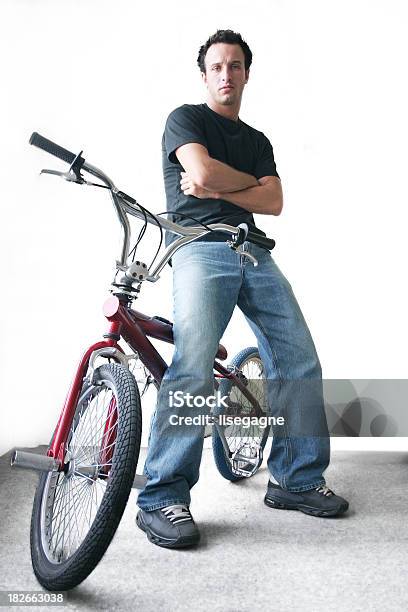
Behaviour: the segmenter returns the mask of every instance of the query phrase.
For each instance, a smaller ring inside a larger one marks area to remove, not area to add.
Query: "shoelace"
[[[188,506],[184,505],[171,505],[161,509],[165,515],[173,524],[177,524],[182,522],[191,521],[193,520],[190,512]]]
[[[322,485],[316,488],[317,493],[318,492],[321,493],[326,496],[334,495],[334,492],[326,486],[324,485]]]

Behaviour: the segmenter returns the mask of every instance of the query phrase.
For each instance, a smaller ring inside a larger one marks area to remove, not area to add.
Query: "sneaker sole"
[[[264,501],[265,505],[271,508],[279,509],[294,510],[298,510],[306,514],[311,515],[317,517],[331,517],[340,515],[347,511],[349,506],[344,504],[336,508],[329,510],[323,510],[302,504],[285,504],[281,502],[265,496]]]
[[[199,535],[194,537],[172,540],[166,539],[153,532],[150,528],[146,526],[141,516],[137,513],[136,519],[136,523],[139,528],[147,535],[148,540],[152,543],[161,547],[167,548],[171,548],[175,549],[192,547],[199,543],[200,537]]]

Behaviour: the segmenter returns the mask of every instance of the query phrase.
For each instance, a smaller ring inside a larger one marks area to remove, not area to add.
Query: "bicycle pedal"
[[[245,477],[250,477],[254,475],[261,465],[263,457],[263,453],[262,449],[259,445],[255,445],[248,443],[246,443],[235,452],[231,458],[231,464],[233,472],[237,475]]]

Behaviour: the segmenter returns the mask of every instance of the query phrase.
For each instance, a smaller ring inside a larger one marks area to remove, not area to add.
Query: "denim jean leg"
[[[169,420],[172,415],[193,415],[195,409],[179,408],[177,412],[170,404],[171,392],[181,391],[196,396],[200,395],[207,396],[214,392],[213,363],[220,339],[226,328],[236,304],[242,279],[239,264],[239,256],[223,243],[201,242],[184,245],[173,257],[173,327],[175,350],[171,364],[165,374],[158,394],[155,417],[152,421],[148,451],[145,466],[145,474],[149,477],[145,487],[138,495],[138,506],[145,510],[152,510],[176,503],[190,504],[190,491],[198,479],[203,444],[204,426],[182,427],[171,425]]]
[[[268,382],[269,406],[272,416],[284,416],[285,426],[275,426],[271,452],[268,461],[269,470],[283,488],[292,491],[302,491],[311,489],[325,483],[323,473],[330,462],[330,441],[324,407],[321,368],[315,346],[305,320],[289,283],[267,251],[251,244],[249,250],[257,257],[259,264],[256,269],[246,264],[238,304],[257,338],[260,355],[263,361]]]

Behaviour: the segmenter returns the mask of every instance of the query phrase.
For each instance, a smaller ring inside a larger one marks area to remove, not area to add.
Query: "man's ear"
[[[246,78],[245,83],[247,83],[249,79],[250,71],[250,69],[249,69],[245,71],[245,74]]]
[[[207,84],[206,73],[201,71],[200,74],[201,72],[201,76],[203,83],[206,85]]]

